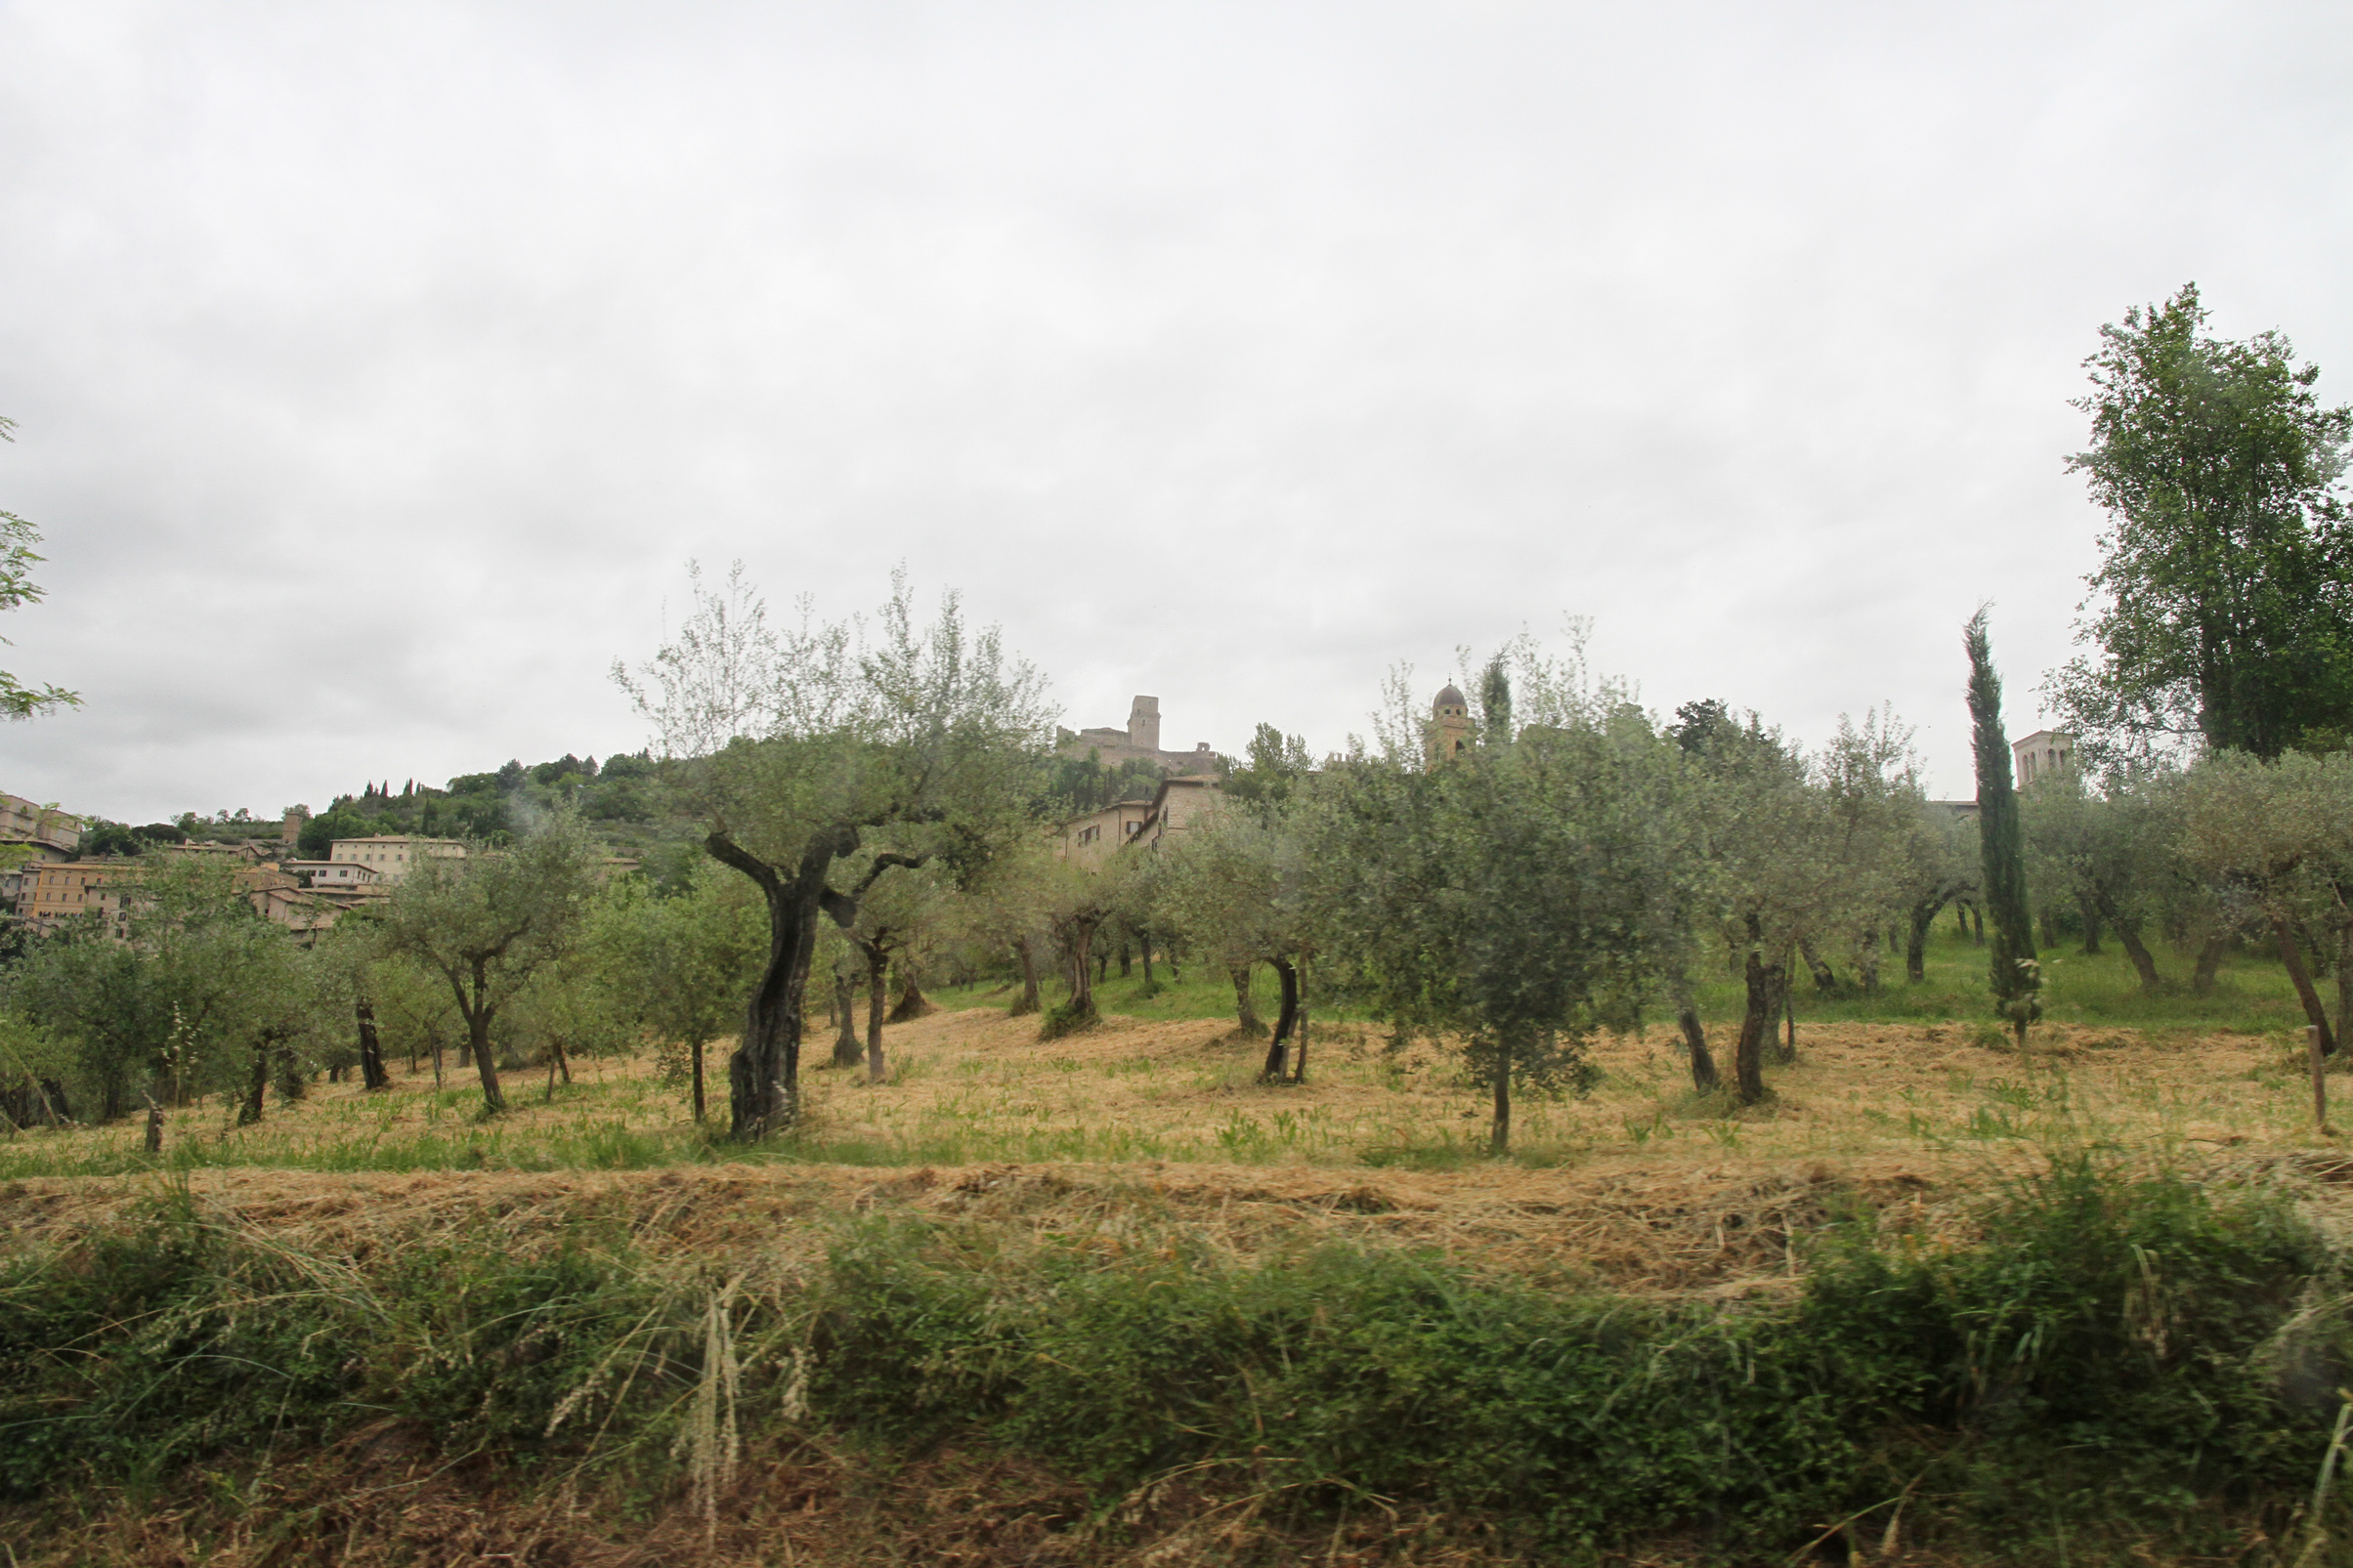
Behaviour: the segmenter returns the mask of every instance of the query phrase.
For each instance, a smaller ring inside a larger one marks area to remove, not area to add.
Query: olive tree
[[[1705,861],[1693,908],[1713,914],[1715,930],[1743,983],[1744,1006],[1734,1053],[1734,1091],[1744,1104],[1764,1096],[1763,1067],[1774,1046],[1775,1026],[1788,1009],[1790,978],[1801,959],[1814,963],[1818,984],[1836,985],[1822,952],[1848,952],[1868,978],[1880,931],[1904,895],[1904,847],[1921,805],[1905,731],[1886,714],[1871,714],[1859,726],[1843,716],[1833,742],[1813,757],[1753,716],[1727,714],[1696,745],[1681,735]],[[1694,1040],[1694,1081],[1702,1089],[1710,1086],[1698,1041]]]
[[[873,879],[856,872],[854,880],[873,883],[843,934],[863,964],[868,996],[868,1018],[863,1061],[869,1083],[882,1083],[888,1076],[882,1037],[892,964],[901,963],[912,988],[915,952],[934,936],[948,916],[953,891],[936,864],[914,867],[892,866]],[[920,1004],[920,991],[911,993]]]
[[[11,1000],[26,1017],[71,1044],[76,1079],[96,1103],[100,1120],[119,1118],[150,1092],[172,1097],[241,1084],[247,1047],[266,1030],[283,1043],[296,1033],[278,1014],[293,967],[302,961],[283,932],[256,914],[227,869],[195,861],[157,858],[132,895],[125,937],[115,941],[94,920],[36,945],[8,977]]]
[[[683,1049],[685,1059],[669,1058],[688,1082],[692,1117],[700,1124],[706,1115],[706,1055],[707,1044],[740,1025],[745,999],[766,954],[763,910],[752,886],[713,861],[703,860],[689,872],[684,886],[666,897],[634,876],[613,886],[591,914],[587,946],[602,988],[623,999],[663,1050]]]
[[[2165,787],[2163,778],[2121,774],[2098,788],[2073,769],[2044,777],[2021,796],[2022,819],[2034,874],[2048,887],[2078,903],[2088,916],[2116,934],[2146,992],[2159,992],[2164,984],[2147,937],[2162,915],[2178,878],[2176,791]]]
[[[1278,979],[1280,1003],[1262,1073],[1266,1082],[1305,1078],[1304,1055],[1296,1073],[1291,1072],[1290,1045],[1299,1027],[1302,1002],[1301,968],[1306,953],[1307,929],[1300,837],[1290,812],[1262,800],[1213,816],[1207,823],[1187,828],[1154,851],[1163,862],[1156,884],[1157,908],[1202,957],[1240,977],[1236,988],[1246,993],[1250,966],[1262,961],[1272,967]]]
[[[1675,939],[1676,878],[1687,865],[1685,771],[1623,690],[1588,681],[1577,654],[1556,659],[1522,637],[1488,666],[1501,679],[1480,682],[1487,725],[1463,750],[1433,761],[1433,727],[1414,714],[1399,671],[1376,750],[1357,742],[1306,793],[1301,824],[1306,907],[1323,972],[1404,1031],[1456,1038],[1492,1098],[1490,1147],[1498,1156],[1509,1149],[1514,1082],[1583,1088],[1593,1076],[1581,1047],[1601,1026],[1629,1022]]]
[[[1947,905],[1981,895],[1981,846],[1975,824],[1943,804],[1919,800],[1897,830],[1895,871],[1904,925],[1906,981],[1916,984],[1925,980],[1927,943],[1936,919]]]
[[[618,664],[614,674],[654,725],[681,798],[703,823],[707,853],[753,882],[767,909],[768,952],[730,1068],[731,1132],[753,1139],[795,1123],[807,982],[820,920],[854,925],[860,901],[888,870],[941,861],[961,873],[1027,827],[1026,804],[1052,729],[1036,671],[1004,652],[996,629],[970,634],[952,593],[927,624],[918,624],[914,595],[902,572],[875,621],[815,622],[805,606],[797,626],[776,628],[738,567],[716,591],[694,579],[692,611],[677,636],[635,673]]]
[[[434,858],[419,862],[387,902],[384,917],[385,940],[445,983],[466,1024],[468,1050],[479,1074],[487,1116],[503,1112],[505,1101],[492,1045],[493,1024],[542,968],[563,958],[577,942],[596,880],[598,857],[577,814],[561,810],[507,849],[493,852],[477,843],[464,858]]]
[[[2202,761],[2180,782],[2183,858],[2238,895],[2271,934],[2309,1021],[2320,1030],[2325,1051],[2333,1051],[2353,1017],[2353,755],[2285,753],[2269,764],[2244,752],[2220,752]],[[2333,1024],[2324,1007],[2302,951],[2299,932],[2308,923],[2319,923],[2334,932],[2339,1014]]]

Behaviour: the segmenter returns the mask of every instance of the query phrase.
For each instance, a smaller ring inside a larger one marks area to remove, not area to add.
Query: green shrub
[[[181,1208],[63,1252],[21,1257],[0,1268],[0,1489],[25,1497],[77,1475],[152,1476],[206,1455],[315,1443],[351,1424],[391,1416],[421,1421],[449,1449],[507,1454],[582,1442],[620,1379],[598,1374],[620,1352],[643,1399],[671,1396],[693,1360],[645,1276],[580,1248],[518,1258],[493,1236],[402,1253],[372,1269],[289,1252],[208,1225]],[[556,1408],[569,1398],[583,1419],[553,1430]]]

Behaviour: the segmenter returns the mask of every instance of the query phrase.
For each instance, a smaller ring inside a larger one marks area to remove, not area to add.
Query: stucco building
[[[95,914],[103,919],[107,934],[121,940],[127,933],[128,916],[138,899],[137,888],[149,869],[143,861],[132,859],[104,860],[48,864],[24,869],[18,903],[19,917],[43,932],[82,915]]]
[[[23,797],[0,794],[0,858],[19,865],[34,859],[63,859],[76,851],[84,826],[83,819],[48,808]]]
[[[464,859],[467,849],[461,841],[409,835],[381,835],[331,841],[329,862],[363,867],[375,872],[386,884],[402,883],[414,866],[431,859]]]
[[[1061,858],[1090,868],[1104,864],[1125,844],[1156,845],[1198,825],[1220,808],[1223,798],[1220,781],[1213,777],[1185,775],[1163,777],[1151,801],[1126,801],[1072,819],[1059,826],[1055,847]]]

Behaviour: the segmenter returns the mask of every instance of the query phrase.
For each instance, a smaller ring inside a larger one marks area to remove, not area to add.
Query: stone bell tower
[[[1433,767],[1468,748],[1473,730],[1464,695],[1454,686],[1448,683],[1437,695],[1433,702],[1431,763]]]

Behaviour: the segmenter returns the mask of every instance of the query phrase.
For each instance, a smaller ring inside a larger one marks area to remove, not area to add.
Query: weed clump
[[[1047,1008],[1041,1016],[1040,1041],[1050,1041],[1093,1027],[1100,1022],[1099,1014],[1091,1002],[1084,1003],[1065,1001]]]

